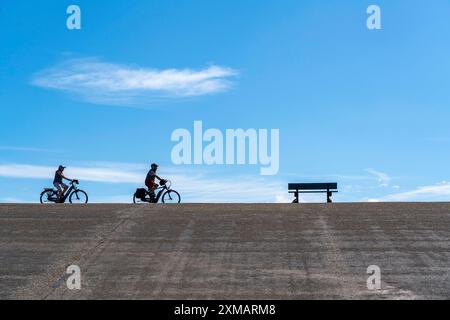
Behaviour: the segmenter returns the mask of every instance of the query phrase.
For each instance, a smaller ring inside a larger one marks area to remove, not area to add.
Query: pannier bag
[[[145,198],[146,194],[146,189],[140,188],[139,187],[136,191],[136,197],[140,199],[141,199]]]

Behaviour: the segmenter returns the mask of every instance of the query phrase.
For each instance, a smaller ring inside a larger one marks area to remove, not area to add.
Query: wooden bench
[[[288,185],[289,193],[293,193],[295,196],[293,203],[299,203],[299,193],[327,193],[327,203],[332,203],[332,197],[333,193],[337,193],[337,183],[289,183]]]

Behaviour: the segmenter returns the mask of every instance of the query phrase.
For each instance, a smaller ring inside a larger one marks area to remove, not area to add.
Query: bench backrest
[[[337,183],[289,183],[288,188],[290,190],[336,190],[337,188]]]

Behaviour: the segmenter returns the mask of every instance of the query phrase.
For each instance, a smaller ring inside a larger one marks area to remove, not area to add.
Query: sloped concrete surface
[[[0,205],[0,298],[5,299],[446,299],[450,298],[450,203],[355,203],[351,204],[265,205],[224,205],[201,204],[136,206],[132,205],[43,206],[39,205]],[[381,268],[381,290],[371,291],[367,289],[367,267],[375,264]],[[66,268],[70,265],[78,265],[81,270],[81,290],[68,290]]]

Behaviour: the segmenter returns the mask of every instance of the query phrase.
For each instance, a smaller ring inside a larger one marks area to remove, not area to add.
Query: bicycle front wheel
[[[162,198],[162,202],[166,204],[173,204],[180,203],[181,201],[181,197],[179,193],[177,191],[173,190],[169,190],[164,193]]]
[[[82,190],[77,190],[71,193],[69,200],[71,204],[84,204],[88,203],[88,197],[87,193]]]

